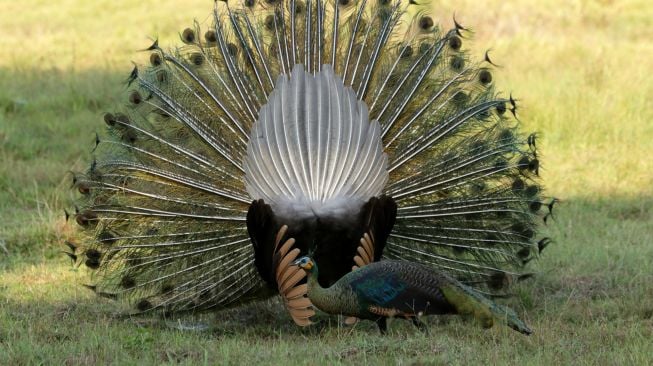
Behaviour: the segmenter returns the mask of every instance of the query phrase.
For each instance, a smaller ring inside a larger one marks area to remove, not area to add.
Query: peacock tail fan
[[[459,23],[451,30],[440,29],[428,14],[430,2],[379,0],[299,1],[216,1],[212,26],[201,29],[197,23],[181,32],[182,47],[165,51],[155,42],[149,49],[149,65],[140,65],[131,73],[123,107],[104,116],[105,130],[98,138],[93,161],[88,170],[74,175],[74,184],[80,194],[74,218],[85,236],[79,243],[69,243],[71,257],[91,270],[91,288],[100,295],[129,302],[139,312],[221,309],[273,295],[277,286],[261,276],[246,223],[248,210],[253,200],[317,200],[323,203],[360,202],[385,194],[396,202],[396,221],[381,255],[422,263],[446,272],[472,287],[501,293],[512,280],[524,275],[524,267],[549,241],[537,237],[539,220],[547,215],[543,207],[550,207],[537,178],[539,165],[534,136],[524,136],[515,117],[516,101],[495,91],[490,60],[472,61],[461,45],[469,33]],[[356,264],[351,257],[343,258],[349,268]],[[380,238],[367,238],[367,247]]]

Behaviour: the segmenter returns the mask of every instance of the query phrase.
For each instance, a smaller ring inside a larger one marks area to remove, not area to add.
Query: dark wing
[[[252,202],[247,213],[246,224],[247,222],[247,230],[254,248],[254,262],[258,271],[261,276],[271,288],[276,288],[276,282],[274,274],[273,262],[271,260],[273,254],[278,225],[274,214],[270,206],[261,199]]]
[[[250,206],[247,217],[247,227],[254,248],[256,269],[270,287],[277,290],[296,325],[306,326],[311,324],[310,317],[315,314],[312,304],[307,296],[307,286],[305,282],[306,272],[291,263],[301,254],[301,249],[296,247],[296,240],[291,234],[287,225],[279,226],[270,206],[265,204],[263,200],[256,200]]]
[[[371,198],[363,207],[361,211],[362,218],[364,225],[364,232],[361,238],[355,255],[353,259],[355,263],[351,270],[354,270],[376,261],[380,260],[388,237],[394,225],[397,210],[397,206],[392,198],[384,195]]]
[[[403,262],[386,261],[361,269],[356,279],[350,282],[351,288],[358,297],[359,303],[372,312],[380,315],[389,316],[402,315],[407,316],[427,314],[437,314],[452,313],[455,309],[449,304],[439,288],[435,279],[423,278],[421,273],[407,263]]]

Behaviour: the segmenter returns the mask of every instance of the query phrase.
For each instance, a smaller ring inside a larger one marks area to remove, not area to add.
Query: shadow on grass
[[[11,282],[3,279],[0,309],[5,324],[0,331],[0,342],[6,342],[27,329],[38,342],[74,342],[75,334],[83,335],[85,328],[93,328],[101,335],[103,328],[143,328],[175,333],[164,321],[154,318],[115,316],[116,307],[106,301],[71,292],[72,284],[41,278],[48,269],[31,274],[29,287],[22,282],[21,272],[34,265],[56,266],[63,263],[62,242],[65,237],[54,217],[63,218],[63,208],[67,206],[64,176],[75,162],[89,160],[94,131],[103,128],[102,112],[114,109],[122,100],[128,68],[120,73],[95,70],[80,72],[50,70],[19,72],[0,69],[0,128],[3,158],[0,180],[0,239],[4,239],[7,253],[0,252],[0,265],[17,280]],[[516,305],[523,304],[528,313],[562,316],[572,322],[598,318],[617,319],[630,316],[650,321],[653,310],[652,246],[653,220],[653,192],[629,197],[559,197],[564,200],[556,207],[555,218],[546,229],[555,242],[546,249],[536,266],[540,276],[519,288],[519,300],[509,300]],[[210,333],[218,337],[245,332],[257,338],[275,337],[279,334],[312,334],[334,325],[334,320],[325,320],[311,330],[298,330],[278,303],[262,303],[202,317],[210,324]],[[32,296],[21,301],[15,295],[30,288]],[[367,329],[374,329],[373,325],[363,325]]]
[[[52,252],[42,249],[61,238],[60,231],[64,207],[70,207],[72,195],[68,189],[70,182],[67,172],[73,169],[81,169],[91,161],[91,155],[96,131],[103,129],[102,114],[117,107],[124,97],[125,81],[130,66],[125,65],[125,73],[116,73],[110,70],[95,69],[83,71],[49,69],[45,70],[0,68],[0,162],[0,238],[11,258],[2,258],[5,253],[0,248],[0,266],[14,267],[14,260],[17,254],[20,260],[34,263],[44,256],[51,257]]]
[[[650,322],[653,315],[653,275],[650,271],[650,259],[653,255],[653,249],[650,243],[653,221],[653,196],[632,198],[588,200],[567,199],[557,208],[555,221],[549,223],[547,229],[556,241],[544,253],[536,265],[537,277],[516,287],[516,297],[506,302],[528,317],[540,318],[555,317],[573,324],[591,321],[616,321],[620,319],[637,319]],[[222,312],[165,319],[157,316],[121,316],[115,303],[89,295],[69,280],[57,278],[57,270],[51,266],[61,266],[64,260],[60,258],[42,261],[43,268],[35,271],[33,266],[15,260],[8,272],[12,278],[3,281],[4,298],[0,307],[6,325],[3,339],[11,339],[11,332],[31,328],[39,342],[67,341],[72,336],[69,329],[100,328],[144,328],[168,334],[182,328],[187,333],[209,334],[213,337],[226,337],[245,334],[260,339],[276,338],[281,334],[303,337],[318,334],[329,328],[338,327],[338,320],[333,317],[322,317],[316,326],[302,330],[294,325],[277,299],[265,301]],[[375,325],[371,322],[364,322],[359,328],[375,333]],[[22,298],[21,287],[24,282],[32,295]],[[193,332],[193,328],[203,329],[207,325],[206,331]],[[60,276],[69,277],[64,270]]]

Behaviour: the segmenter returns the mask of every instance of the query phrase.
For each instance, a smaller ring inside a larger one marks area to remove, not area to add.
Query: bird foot
[[[177,321],[166,321],[165,324],[167,328],[182,331],[195,331],[197,332],[206,331],[210,328],[209,324],[201,322],[183,322],[179,320]]]
[[[412,323],[423,333],[428,335],[430,332],[428,326],[417,317],[413,317],[412,319]]]
[[[346,317],[344,320],[344,324],[348,326],[352,326],[358,323],[360,319],[356,317]]]
[[[377,319],[376,322],[379,328],[379,330],[382,335],[386,335],[387,333],[387,320],[385,317],[381,317]]]

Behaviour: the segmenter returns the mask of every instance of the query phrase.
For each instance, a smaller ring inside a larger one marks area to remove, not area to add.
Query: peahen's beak
[[[314,264],[312,260],[310,258],[306,257],[302,257],[298,259],[292,262],[291,261],[291,265],[298,266],[303,269],[307,271],[313,270],[312,269]]]

